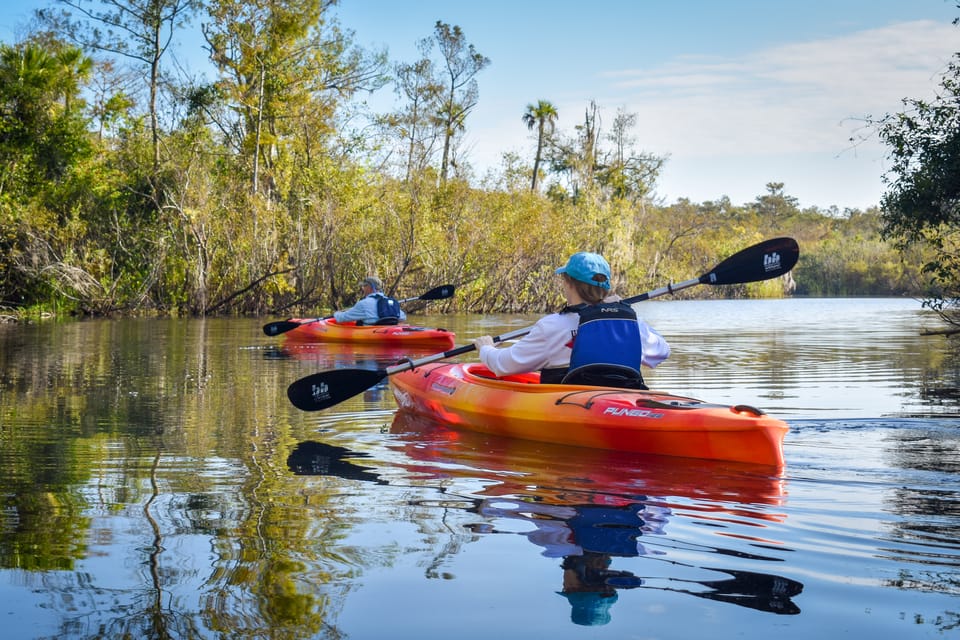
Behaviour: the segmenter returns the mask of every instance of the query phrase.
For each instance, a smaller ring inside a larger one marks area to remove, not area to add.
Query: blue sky
[[[902,97],[931,98],[952,53],[960,51],[960,28],[950,24],[960,13],[955,0],[813,0],[784,2],[772,0],[618,0],[529,0],[525,2],[434,0],[343,0],[334,11],[342,27],[352,30],[359,45],[387,49],[392,61],[414,61],[417,40],[431,36],[437,19],[462,28],[468,41],[492,62],[478,77],[480,101],[468,120],[467,157],[479,172],[498,165],[504,151],[532,156],[534,141],[520,119],[527,104],[544,98],[557,105],[559,130],[571,134],[592,99],[600,106],[604,127],[620,107],[639,116],[634,135],[639,150],[669,156],[655,194],[667,204],[683,196],[697,203],[726,196],[739,205],[765,193],[767,182],[784,182],[786,194],[796,197],[802,206],[865,208],[880,203],[886,151],[872,138],[852,149],[849,138],[862,132],[862,118],[900,111]],[[0,40],[12,43],[34,7],[51,5],[50,0],[6,0],[0,8]],[[389,88],[370,102],[379,108],[390,109],[394,98]]]

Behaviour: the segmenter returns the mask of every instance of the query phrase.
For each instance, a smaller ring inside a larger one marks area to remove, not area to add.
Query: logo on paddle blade
[[[781,267],[781,255],[777,252],[766,254],[763,255],[763,264],[765,272],[769,272],[779,270]]]
[[[314,402],[319,404],[320,403],[330,399],[329,387],[327,383],[323,382],[319,384],[311,384],[311,396]]]

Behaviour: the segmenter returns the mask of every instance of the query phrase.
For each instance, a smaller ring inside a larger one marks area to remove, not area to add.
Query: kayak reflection
[[[778,552],[790,550],[776,540],[762,537],[764,528],[785,518],[777,509],[784,499],[783,478],[770,475],[769,467],[579,449],[458,432],[399,411],[391,424],[388,447],[402,452],[387,464],[404,468],[408,481],[444,492],[446,506],[479,516],[463,526],[476,540],[485,535],[521,535],[541,549],[542,555],[560,560],[559,594],[569,602],[571,621],[579,625],[604,625],[612,619],[612,608],[625,589],[679,593],[776,614],[798,614],[801,610],[792,599],[803,591],[802,583],[780,575],[744,569],[743,563],[783,562]],[[370,456],[323,443],[301,442],[291,454],[287,464],[294,473],[336,476],[385,484],[375,469],[354,463]],[[718,529],[719,540],[732,540],[733,547],[705,545],[669,536],[669,522],[679,518]],[[697,553],[730,562],[696,561]],[[457,486],[477,487],[479,478],[482,490],[456,490]],[[391,472],[391,484],[399,478]]]
[[[273,345],[263,347],[265,359],[289,359],[307,362],[321,369],[343,367],[360,367],[369,366],[372,370],[393,365],[407,358],[413,358],[433,353],[429,348],[397,347],[343,343],[320,343],[316,344],[297,344],[277,346]]]
[[[439,484],[462,478],[468,481],[483,472],[487,483],[474,504],[483,521],[473,529],[478,533],[516,533],[518,519],[530,527],[524,535],[547,556],[562,558],[563,587],[560,593],[571,603],[571,621],[587,626],[608,623],[619,589],[647,589],[681,593],[776,614],[800,614],[792,598],[802,592],[802,583],[779,575],[734,568],[698,565],[675,558],[674,549],[687,556],[691,550],[747,562],[782,562],[775,552],[790,550],[780,543],[756,534],[727,534],[748,543],[745,548],[710,547],[668,538],[666,529],[670,519],[684,518],[719,529],[742,525],[761,533],[765,523],[781,523],[785,517],[777,508],[785,500],[784,479],[762,465],[635,454],[609,450],[575,448],[453,430],[440,422],[400,409],[390,428],[406,456],[420,464],[410,470]],[[642,576],[612,567],[618,559],[642,557],[665,567],[664,574]],[[771,551],[760,554],[750,551],[756,548]]]
[[[718,512],[715,517],[743,516],[751,519],[781,521],[785,516],[776,509],[785,499],[783,472],[774,473],[769,466],[735,462],[662,456],[551,444],[452,429],[441,422],[401,409],[395,413],[390,430],[406,457],[418,464],[417,471],[429,471],[432,464],[443,465],[435,471],[445,478],[473,478],[480,472],[491,476],[483,495],[522,495],[533,491],[537,501],[555,503],[594,503],[600,500],[621,502],[635,495],[660,495],[692,499],[682,507],[685,511]]]

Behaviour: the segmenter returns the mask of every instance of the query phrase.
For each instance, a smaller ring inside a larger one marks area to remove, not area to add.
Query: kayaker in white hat
[[[498,376],[539,371],[542,383],[573,383],[640,388],[645,388],[639,366],[655,367],[670,355],[670,347],[665,339],[611,292],[609,264],[600,254],[580,251],[572,255],[564,266],[557,269],[567,306],[559,312],[545,316],[535,323],[528,334],[508,347],[497,348],[491,336],[482,336],[474,340],[481,362]]]
[[[362,296],[351,308],[333,313],[336,323],[343,323],[353,321],[366,325],[385,324],[395,324],[406,319],[405,312],[401,309],[397,300],[385,295],[382,291],[382,283],[380,279],[374,276],[367,276],[360,281]]]

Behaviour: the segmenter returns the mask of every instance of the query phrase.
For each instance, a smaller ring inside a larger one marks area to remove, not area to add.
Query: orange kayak
[[[428,416],[454,428],[528,440],[591,448],[783,466],[782,442],[789,428],[785,422],[768,416],[758,409],[744,405],[732,406],[706,403],[696,399],[659,392],[584,386],[539,384],[539,374],[531,373],[498,378],[481,363],[435,363],[396,373],[389,378],[400,409]]]
[[[306,319],[292,318],[290,322],[303,322],[300,326],[285,333],[286,340],[292,342],[323,342],[356,343],[394,347],[406,346],[415,347],[429,347],[441,351],[451,348],[455,345],[455,333],[441,328],[427,328],[407,324],[387,325],[365,325],[359,326],[352,322],[342,324],[330,319]]]

